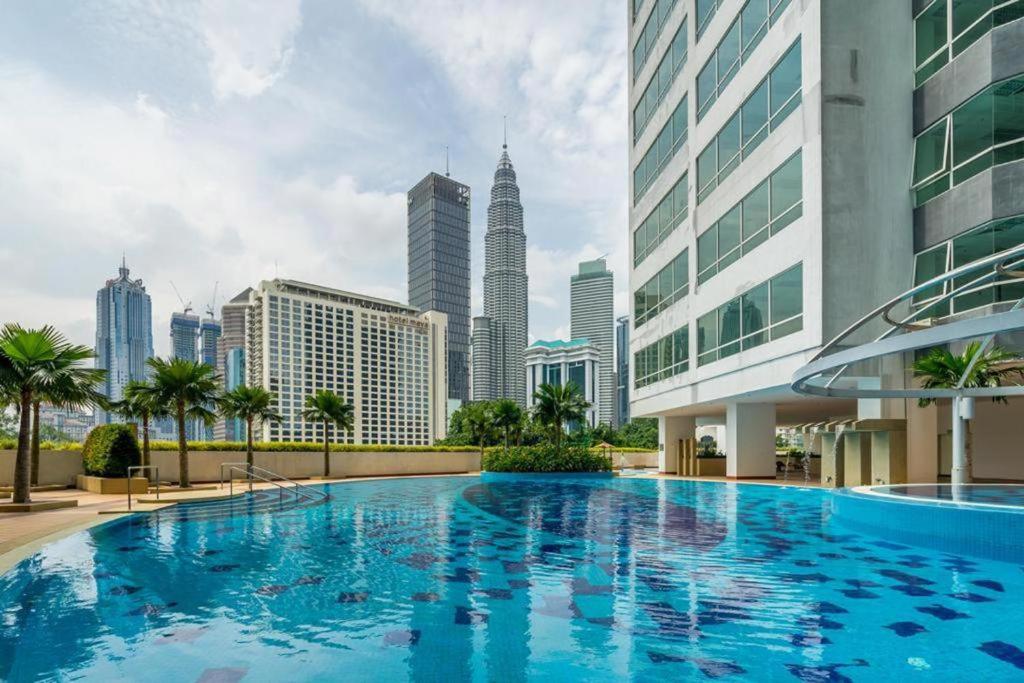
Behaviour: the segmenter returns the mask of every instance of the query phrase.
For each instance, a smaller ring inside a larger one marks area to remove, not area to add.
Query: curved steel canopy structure
[[[1007,309],[979,317],[939,318],[934,314],[953,309],[945,306],[956,297],[1006,285],[1024,283],[1024,270],[1014,269],[1024,266],[1024,243],[951,270],[912,288],[864,316],[823,347],[813,359],[794,373],[791,386],[798,393],[828,397],[866,399],[889,398],[990,397],[1024,395],[1024,385],[972,388],[964,386],[971,369],[989,347],[997,334],[1024,331],[1024,296],[1014,302],[1003,302]],[[970,339],[981,339],[981,344],[961,378],[958,387],[948,389],[867,387],[861,378],[844,377],[850,368],[872,363],[880,364],[885,357]],[[856,343],[854,336],[873,323],[887,324],[889,328],[871,341]],[[913,298],[933,292],[939,287],[944,294],[915,307]],[[893,312],[904,305],[911,311],[901,317]]]

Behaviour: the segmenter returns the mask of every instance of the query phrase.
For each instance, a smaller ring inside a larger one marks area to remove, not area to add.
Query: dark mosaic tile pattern
[[[77,632],[110,636],[124,648],[105,661],[186,666],[191,680],[290,680],[288,661],[345,662],[344,675],[357,679],[490,680],[683,679],[845,681],[898,679],[951,680],[959,666],[1004,681],[1024,670],[1024,635],[1018,626],[1024,575],[1019,567],[926,551],[832,526],[826,493],[647,481],[484,483],[463,479],[423,479],[336,487],[328,505],[261,515],[186,515],[186,519],[109,525],[88,534],[95,548],[83,573],[73,553],[60,556],[75,575],[50,574],[36,565],[1,578],[0,596],[14,596],[12,609],[0,608],[0,678],[47,678],[45,653],[59,646],[67,655],[67,668],[98,679],[117,678]],[[72,596],[59,603],[76,618],[47,617],[59,596]],[[15,644],[13,623],[20,633],[48,635]],[[96,591],[82,592],[80,574]]]

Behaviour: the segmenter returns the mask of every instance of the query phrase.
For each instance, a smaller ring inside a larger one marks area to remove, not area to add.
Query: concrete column
[[[919,406],[916,399],[907,399],[906,404],[907,415],[908,463],[907,480],[911,483],[928,483],[937,481],[939,454],[939,410],[937,405],[933,404],[923,407]]]
[[[695,418],[684,416],[658,416],[659,438],[659,473],[678,473],[678,463],[680,454],[679,443],[680,439],[693,438],[695,431]]]
[[[726,439],[728,446],[726,465],[726,477],[739,479],[750,478],[761,478],[774,479],[776,474],[775,439],[776,413],[774,404],[728,403],[727,407],[726,430]]]

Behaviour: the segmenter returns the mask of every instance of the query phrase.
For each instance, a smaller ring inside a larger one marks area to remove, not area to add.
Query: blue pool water
[[[878,486],[872,488],[882,493],[926,500],[949,501],[972,504],[1010,506],[1024,506],[1024,485],[1000,484],[973,484],[956,486],[949,484],[915,484],[909,485]]]
[[[918,548],[834,526],[828,491],[636,478],[481,482],[478,478],[439,477],[330,485],[330,502],[277,511],[266,493],[250,503],[194,505],[153,516],[119,520],[54,542],[0,578],[0,679],[15,681],[60,679],[201,681],[384,680],[463,681],[590,680],[1020,680],[1024,673],[1024,573],[1019,565]]]

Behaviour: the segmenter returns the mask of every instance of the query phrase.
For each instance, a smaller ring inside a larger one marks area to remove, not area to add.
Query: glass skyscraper
[[[571,335],[573,339],[587,338],[597,349],[600,356],[598,379],[598,392],[600,400],[599,422],[610,425],[614,422],[614,405],[615,387],[613,383],[614,325],[614,308],[613,273],[607,269],[605,259],[600,259],[580,263],[577,274],[570,277]]]
[[[130,280],[129,270],[123,260],[117,278],[108,280],[97,293],[96,367],[108,370],[101,392],[113,401],[122,400],[124,386],[131,381],[144,381],[147,376],[147,360],[153,356],[151,300],[141,280]],[[96,409],[96,424],[111,422],[111,415],[101,409]]]
[[[471,300],[470,241],[470,190],[468,186],[436,173],[430,173],[408,192],[408,296],[410,305],[424,311],[433,310],[445,313],[448,318],[447,356],[448,362],[448,398],[460,401],[469,401],[469,363]]]
[[[485,239],[484,316],[474,318],[473,347],[473,400],[511,398],[524,407],[527,402],[524,368],[528,326],[528,313],[526,257],[526,239],[524,230],[523,211],[514,169],[507,151],[507,144],[503,144],[503,150],[495,173],[488,210],[488,224]]]
[[[617,318],[615,335],[616,365],[616,427],[620,427],[628,423],[630,418],[629,395],[629,339],[630,321],[628,316]]]

